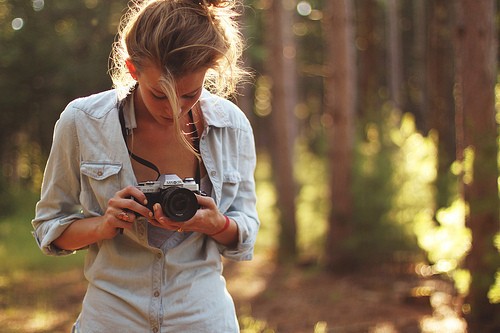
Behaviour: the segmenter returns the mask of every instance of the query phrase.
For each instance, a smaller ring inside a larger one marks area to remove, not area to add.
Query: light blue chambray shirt
[[[254,175],[256,156],[252,129],[246,117],[234,104],[204,90],[200,99],[205,125],[200,142],[200,152],[212,186],[212,195],[220,211],[238,223],[239,243],[235,248],[226,248],[203,233],[188,233],[168,246],[158,248],[148,243],[148,230],[150,226],[144,218],[138,219],[133,228],[110,240],[104,240],[88,246],[84,272],[89,285],[82,306],[82,310],[75,326],[78,332],[95,333],[118,331],[122,333],[156,332],[239,332],[232,297],[228,294],[222,272],[221,255],[232,260],[251,260],[259,224],[256,207]],[[36,215],[32,222],[37,243],[46,255],[65,255],[73,252],[57,249],[52,243],[76,219],[103,215],[109,199],[120,189],[137,183],[122,134],[118,113],[119,101],[115,89],[72,101],[61,115],[55,127],[53,144],[44,175],[40,200],[36,207]],[[133,108],[123,108],[127,127],[135,127]]]

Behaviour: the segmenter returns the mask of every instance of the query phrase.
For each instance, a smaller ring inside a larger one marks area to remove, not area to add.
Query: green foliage
[[[276,245],[276,241],[279,230],[278,222],[279,212],[276,206],[276,195],[277,195],[272,178],[271,162],[268,155],[261,153],[258,156],[258,162],[255,174],[256,183],[257,207],[259,218],[261,223],[257,240],[256,249],[259,251],[269,251],[274,252]]]
[[[499,304],[500,302],[500,271],[497,271],[495,278],[495,283],[490,290],[488,294],[488,297],[492,303],[497,304]]]
[[[53,126],[59,114],[69,101],[77,97],[110,88],[111,82],[106,73],[109,53],[111,48],[121,10],[126,7],[127,0],[104,1],[100,0],[72,1],[30,1],[4,0],[0,3],[0,90],[2,94],[0,101],[0,160],[4,166],[1,176],[12,182],[17,181],[17,175],[4,171],[18,168],[19,148],[12,144],[20,133],[28,137],[28,142],[36,142],[43,156],[47,153],[51,143]]]
[[[15,213],[0,219],[0,263],[0,275],[12,275],[19,271],[46,270],[50,267],[50,271],[60,271],[75,267],[81,267],[83,263],[83,252],[71,256],[63,257],[51,257],[43,255],[37,245],[32,233],[31,219],[34,217],[34,208],[37,196],[28,191],[12,191],[9,193],[12,209]]]
[[[5,178],[0,176],[0,218],[7,216],[13,213],[13,207],[11,203],[11,197],[10,193],[9,186],[5,180]]]
[[[433,213],[433,183],[435,179],[436,151],[434,138],[425,137],[418,133],[415,127],[413,117],[406,115],[401,118],[390,109],[384,110],[386,117],[378,123],[370,123],[358,130],[364,139],[358,141],[354,177],[353,191],[355,204],[352,236],[345,242],[358,266],[375,265],[393,262],[397,260],[409,261],[424,255],[418,246],[416,232],[420,217]],[[300,258],[322,258],[327,227],[327,217],[330,210],[327,167],[325,157],[315,154],[305,139],[297,140],[296,153],[295,176],[300,190],[297,198],[298,244]],[[260,154],[257,172],[258,209],[262,224],[258,247],[263,244],[268,248],[272,248],[278,232],[276,222],[277,212],[274,206],[277,193],[270,178],[271,173],[268,158]],[[431,227],[425,224],[424,233]]]
[[[327,231],[327,219],[329,207],[328,201],[329,193],[326,165],[324,160],[316,156],[308,148],[305,141],[297,143],[296,152],[297,160],[295,172],[295,176],[300,188],[297,200],[297,216],[298,226],[297,239],[299,251],[302,257],[309,257],[320,256],[323,250],[325,241],[324,237]]]
[[[435,172],[433,168],[435,161],[435,150],[432,140],[424,137],[416,131],[413,118],[409,115],[400,118],[396,110],[386,109],[381,113],[385,116],[378,122],[369,122],[362,132],[364,138],[358,143],[354,187],[355,204],[353,237],[347,244],[352,250],[360,264],[374,264],[387,263],[396,260],[410,260],[420,254],[413,231],[414,218],[419,212],[424,211],[433,205],[432,188]]]
[[[266,321],[254,318],[251,314],[251,310],[249,306],[248,308],[242,310],[242,314],[239,315],[238,319],[241,329],[241,333],[275,333],[275,330],[270,328],[266,322]]]
[[[352,236],[344,242],[359,265],[375,265],[392,262],[396,260],[412,260],[424,254],[418,247],[415,231],[416,217],[433,211],[433,183],[436,175],[435,170],[436,156],[435,143],[432,137],[424,137],[416,131],[413,119],[410,115],[406,115],[401,119],[390,110],[386,110],[386,119],[378,123],[370,123],[360,130],[365,138],[358,143],[353,189],[355,205]],[[298,245],[300,257],[311,258],[321,258],[323,254],[329,208],[330,210],[327,167],[325,157],[316,155],[304,139],[297,141],[296,152],[295,177],[300,190],[297,197]],[[276,222],[277,212],[274,206],[277,193],[270,178],[271,173],[268,158],[261,154],[257,171],[258,210],[262,223],[258,246],[266,243],[267,248],[272,248],[278,232]]]
[[[448,273],[458,268],[465,256],[471,245],[471,234],[469,229],[465,227],[466,204],[461,200],[456,200],[450,207],[439,209],[436,215],[436,221],[434,221],[433,216],[427,212],[423,212],[416,216],[415,231],[420,245],[428,254],[428,258],[433,264],[432,269],[434,273]]]

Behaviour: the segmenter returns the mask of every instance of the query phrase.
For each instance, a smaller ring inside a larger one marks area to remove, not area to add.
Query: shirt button
[[[211,171],[210,175],[213,177],[215,177],[217,174],[217,172],[215,171]]]
[[[154,293],[154,297],[159,297],[160,294],[159,291],[155,291]]]
[[[161,259],[162,258],[162,254],[161,253],[157,253],[156,256],[157,259]]]
[[[153,332],[156,333],[158,332],[158,328],[157,327],[153,327]]]
[[[97,173],[97,176],[101,177],[103,175],[103,171],[99,170]]]

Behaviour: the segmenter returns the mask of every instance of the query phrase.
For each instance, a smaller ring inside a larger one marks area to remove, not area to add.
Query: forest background
[[[242,8],[241,24],[248,43],[244,63],[253,71],[252,81],[242,86],[235,100],[253,123],[259,160],[256,172],[259,214],[262,224],[257,250],[281,267],[298,267],[334,275],[411,274],[421,279],[437,278],[450,284],[457,314],[466,320],[470,332],[492,332],[500,328],[499,213],[499,147],[498,24],[498,0],[438,0],[420,1],[376,0],[248,0]],[[17,276],[43,269],[61,271],[74,264],[65,260],[61,267],[38,254],[28,231],[52,138],[52,129],[61,111],[71,99],[111,88],[107,70],[108,57],[120,17],[128,2],[124,0],[43,1],[0,0],[0,236],[0,290],[9,288]],[[430,297],[435,287],[412,289],[412,296]],[[12,294],[0,301],[0,308],[9,309],[17,296]]]

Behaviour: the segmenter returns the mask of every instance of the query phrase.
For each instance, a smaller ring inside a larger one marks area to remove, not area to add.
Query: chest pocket
[[[239,172],[235,170],[225,172],[222,178],[222,184],[221,203],[220,207],[221,211],[225,212],[229,207],[235,199],[237,197],[240,184],[241,180],[241,176]]]
[[[120,174],[122,167],[122,163],[102,162],[82,162],[80,166],[81,180],[81,190],[80,199],[83,209],[92,215],[95,214],[102,214],[106,208],[108,200],[115,195],[116,192],[121,189]]]

